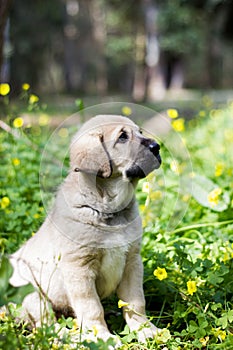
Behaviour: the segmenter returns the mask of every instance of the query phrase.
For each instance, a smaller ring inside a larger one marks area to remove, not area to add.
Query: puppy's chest
[[[117,248],[106,249],[103,255],[99,272],[96,283],[97,290],[100,298],[104,298],[108,296],[115,291],[120,282],[122,278],[125,267],[126,261],[127,252],[128,248],[126,247],[115,247]]]

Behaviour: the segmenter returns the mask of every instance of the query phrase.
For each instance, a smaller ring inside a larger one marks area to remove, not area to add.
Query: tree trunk
[[[96,74],[96,87],[98,95],[106,95],[108,86],[107,73],[107,65],[105,57],[105,51],[106,35],[105,20],[104,7],[102,2],[98,1],[90,1],[90,10],[91,14],[93,31],[94,45],[96,48],[95,66]]]
[[[3,62],[3,54],[4,36],[4,32],[8,16],[9,11],[11,4],[11,0],[0,0],[0,80],[1,78],[1,70]]]
[[[145,92],[145,97],[151,100],[155,100],[163,98],[165,91],[161,72],[160,63],[160,49],[158,39],[158,32],[157,23],[158,9],[157,5],[154,1],[150,0],[143,0],[142,3],[144,14],[145,21],[146,39],[146,57],[145,55],[146,72],[145,85],[146,83]]]
[[[136,101],[142,101],[145,99],[146,93],[145,68],[144,60],[145,52],[145,35],[142,28],[139,25],[138,27],[135,44],[135,71],[134,76],[133,95],[133,99]]]
[[[66,5],[64,36],[64,48],[65,46],[64,64],[66,87],[67,91],[77,91],[83,93],[88,91],[87,83],[91,82],[90,63],[93,57],[92,50],[93,45],[92,42],[92,24],[90,19],[89,6],[90,0],[81,0],[78,2],[73,2],[78,4],[77,10],[75,12],[71,7],[71,11]]]

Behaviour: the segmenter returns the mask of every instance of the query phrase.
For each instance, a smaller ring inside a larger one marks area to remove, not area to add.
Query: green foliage
[[[18,90],[23,82],[28,81],[33,85],[37,84],[40,78],[40,73],[44,68],[48,66],[48,62],[47,55],[52,52],[56,61],[60,53],[61,47],[59,40],[62,36],[63,14],[63,5],[55,0],[51,0],[48,4],[39,1],[33,2],[27,0],[25,1],[20,1],[13,3],[10,19],[11,23],[10,30],[11,33],[10,54],[12,62],[11,67],[11,73],[14,78],[12,82]]]
[[[178,55],[183,54],[187,54],[197,50],[203,45],[203,17],[200,12],[187,2],[180,0],[173,0],[171,1],[162,1],[160,10],[158,18],[158,26],[161,37],[160,38],[160,44],[162,49],[173,54]]]
[[[158,188],[156,183],[161,182],[160,177],[155,175],[141,183],[140,191],[149,187],[150,191],[146,191],[146,200],[139,191],[138,198],[140,199],[145,229],[144,242],[142,254],[144,259],[145,271],[145,286],[148,308],[155,321],[159,320],[159,325],[168,326],[174,337],[167,343],[167,347],[173,349],[183,348],[192,349],[204,348],[206,346],[211,349],[221,348],[228,349],[233,345],[232,325],[233,303],[232,295],[233,289],[232,279],[233,269],[232,259],[233,255],[233,241],[232,237],[233,223],[233,184],[232,180],[233,168],[232,150],[233,144],[232,132],[233,134],[232,102],[222,110],[212,109],[212,103],[206,96],[203,100],[206,110],[201,110],[196,118],[185,124],[186,130],[182,132],[182,138],[190,153],[193,170],[189,175],[185,174],[190,182],[189,193],[177,199],[188,203],[187,210],[178,228],[169,230],[164,226],[171,216],[173,207],[165,204],[164,197],[168,196],[173,203],[177,198],[177,194],[180,190],[178,181],[176,185],[171,178],[175,176],[181,178],[184,165],[180,159],[175,169],[169,156],[163,149],[163,165],[167,184],[173,183],[173,188],[160,186],[160,195],[156,198],[155,194]],[[160,281],[153,277],[153,271],[159,267],[167,269],[167,277]],[[143,184],[148,181],[147,187]]]
[[[5,256],[1,257],[0,258],[0,307],[7,304],[7,303],[12,302],[19,304],[22,303],[23,300],[26,295],[35,290],[32,286],[33,285],[28,284],[24,286],[16,288],[10,285],[9,280],[13,272],[13,268],[8,260]]]
[[[230,202],[229,193],[225,191],[223,195],[222,194],[222,190],[218,188],[218,187],[214,182],[207,178],[203,176],[197,175],[195,175],[192,180],[193,192],[193,197],[202,205],[215,211],[222,211],[226,210]],[[219,198],[220,196],[221,194],[221,198]]]
[[[203,100],[203,107],[195,118],[185,123],[180,135],[182,142],[188,149],[192,165],[190,172],[186,165],[187,159],[177,157],[175,166],[173,156],[164,143],[162,147],[163,173],[155,172],[139,183],[137,194],[143,221],[144,231],[142,254],[145,270],[144,288],[147,302],[148,317],[157,326],[163,329],[162,334],[143,345],[138,342],[136,333],[129,331],[128,327],[123,328],[122,319],[117,308],[115,299],[105,301],[105,309],[109,310],[108,325],[121,337],[122,349],[161,349],[165,348],[173,350],[184,349],[231,349],[233,342],[233,285],[232,281],[233,269],[233,216],[232,212],[233,204],[233,128],[233,103],[217,110],[212,107],[212,101],[207,96]],[[50,131],[48,125],[38,125],[15,127],[15,117],[9,120],[13,133],[0,132],[1,143],[0,149],[2,164],[0,171],[1,186],[0,199],[1,223],[0,246],[2,252],[9,253],[13,251],[35,232],[44,218],[38,175],[42,150]],[[46,324],[30,332],[23,323],[18,324],[13,320],[19,311],[18,306],[8,305],[8,313],[0,312],[0,347],[7,349],[17,348],[22,349],[105,349],[113,342],[104,343],[100,340],[95,342],[83,341],[73,319],[62,318],[52,325]],[[24,289],[14,290],[8,283],[12,270],[7,260],[3,255],[0,270],[0,285],[1,305],[10,300],[19,303],[28,291]],[[62,137],[53,153],[63,148],[68,139]],[[172,146],[174,133],[170,133],[169,138]],[[172,217],[177,226],[169,225]],[[79,100],[76,105],[82,109],[82,104]],[[188,186],[179,188],[188,181]],[[61,135],[67,135],[63,129]],[[56,171],[52,166],[49,171]]]
[[[13,135],[1,132],[0,135],[0,156],[2,160],[0,179],[1,183],[0,194],[1,198],[8,198],[10,202],[5,206],[2,199],[1,206],[0,229],[1,235],[0,248],[2,251],[6,248],[7,252],[10,252],[23,241],[29,238],[38,227],[40,222],[44,215],[44,210],[42,204],[40,193],[40,188],[38,178],[40,147],[37,149],[33,149],[29,139],[23,136],[16,139]]]

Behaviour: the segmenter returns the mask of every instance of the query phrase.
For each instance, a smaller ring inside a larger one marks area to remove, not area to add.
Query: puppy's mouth
[[[140,179],[144,178],[151,172],[155,169],[157,169],[160,167],[161,163],[161,159],[160,155],[157,155],[155,161],[155,165],[154,163],[152,168],[152,166],[145,166],[143,167],[137,164],[133,164],[130,168],[126,170],[126,174],[127,178],[136,178]]]
[[[130,168],[126,170],[126,176],[129,178],[143,178],[145,177],[151,172],[155,169],[159,168],[162,162],[162,160],[159,152],[160,148],[159,144],[153,140],[152,139],[142,138],[141,143],[144,146],[151,152],[153,156],[149,156],[150,160],[151,161],[147,162],[142,161],[142,165],[136,162],[130,166]]]
[[[158,162],[158,167],[157,165],[156,169],[159,168],[162,163],[162,160],[160,154],[159,153],[155,156],[156,158],[156,159]]]
[[[153,154],[156,159],[155,169],[159,168],[162,162],[162,160],[159,152],[160,150],[160,145],[155,141],[151,139],[144,138],[141,140],[141,144],[148,148],[151,153]]]

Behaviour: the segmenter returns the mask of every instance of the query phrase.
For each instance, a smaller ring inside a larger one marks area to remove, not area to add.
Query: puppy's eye
[[[126,141],[130,138],[129,137],[126,131],[122,131],[118,139],[119,142],[123,143],[128,142]]]

